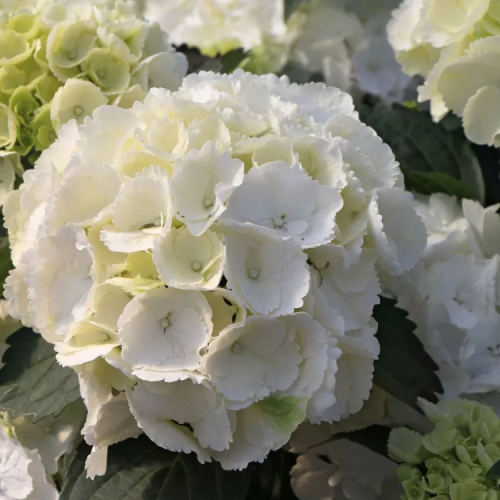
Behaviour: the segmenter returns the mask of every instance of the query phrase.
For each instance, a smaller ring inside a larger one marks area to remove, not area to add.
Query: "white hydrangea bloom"
[[[362,445],[343,439],[331,443],[313,448],[310,452],[300,455],[291,471],[291,481],[292,487],[299,500],[333,500],[340,498],[363,500],[396,500],[400,498],[400,489],[395,472],[396,464]]]
[[[432,114],[435,120],[439,120],[450,110],[462,117],[466,135],[473,143],[500,146],[500,124],[498,120],[498,113],[500,98],[500,88],[496,74],[492,70],[497,64],[500,41],[497,26],[499,20],[498,7],[493,0],[477,0],[465,3],[455,2],[439,2],[435,0],[406,0],[394,12],[388,28],[390,41],[405,71],[410,75],[419,74],[426,78],[425,84],[419,88],[419,101],[430,101]]]
[[[158,22],[164,31],[168,33],[172,44],[181,45],[185,44],[200,49],[202,53],[212,57],[219,53],[223,54],[233,49],[242,48],[247,51],[259,46],[268,38],[282,39],[285,35],[284,12],[284,5],[282,0],[238,0],[229,2],[225,0],[177,0],[166,2],[159,0],[145,0],[145,15],[147,19]]]
[[[384,265],[396,274],[411,267],[425,245],[424,225],[411,206],[411,195],[403,191],[402,174],[392,152],[371,129],[360,123],[350,96],[323,84],[296,85],[273,75],[255,76],[239,70],[230,76],[204,72],[188,76],[177,93],[157,88],[129,110],[108,106],[100,107],[78,127],[74,122],[61,127],[61,138],[45,151],[33,170],[26,173],[26,183],[7,200],[6,217],[16,265],[5,285],[10,313],[33,326],[54,346],[59,362],[76,370],[88,413],[82,435],[93,450],[86,462],[89,477],[105,473],[108,446],[144,431],[156,444],[173,451],[194,452],[201,462],[217,460],[227,469],[243,469],[252,461],[263,461],[270,451],[282,447],[303,420],[335,422],[360,410],[372,388],[373,364],[379,352],[372,315],[380,291],[378,269]],[[479,216],[474,219],[479,234],[492,222]]]
[[[439,374],[445,388],[445,397],[452,398],[462,394],[473,394],[496,390],[500,387],[500,373],[497,368],[499,351],[496,331],[500,325],[500,290],[498,285],[500,273],[500,247],[497,241],[496,229],[500,223],[500,216],[496,213],[498,206],[484,208],[475,201],[463,200],[461,206],[455,199],[442,194],[435,194],[430,197],[421,197],[416,207],[426,224],[428,235],[428,246],[420,263],[412,270],[403,274],[400,278],[384,279],[384,285],[398,300],[401,307],[409,311],[410,317],[417,325],[417,334],[430,354],[437,362],[440,368]]]
[[[30,450],[22,446],[21,443],[11,436],[7,426],[0,425],[0,498],[3,500],[58,500],[59,494],[52,482],[48,479],[39,454],[37,450]]]
[[[346,91],[351,87],[352,73],[352,55],[363,44],[363,26],[358,17],[329,2],[322,0],[316,0],[294,14],[288,24],[292,41],[289,51],[289,60],[311,73],[322,73],[327,84],[336,86]]]

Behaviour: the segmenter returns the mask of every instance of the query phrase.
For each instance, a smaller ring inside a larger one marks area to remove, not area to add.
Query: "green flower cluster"
[[[74,118],[80,123],[99,106],[110,103],[129,108],[135,101],[143,98],[151,87],[163,87],[176,90],[187,70],[187,62],[182,54],[175,53],[158,26],[137,18],[135,2],[128,0],[94,0],[90,1],[76,0],[0,0],[0,149],[17,152],[22,156],[45,149],[55,140],[58,129],[66,122]]]
[[[500,419],[491,408],[478,403],[464,400],[454,400],[436,405],[421,401],[421,406],[427,416],[435,425],[433,432],[423,435],[406,428],[394,429],[390,435],[388,445],[389,456],[396,461],[404,463],[398,468],[398,476],[403,486],[405,493],[402,500],[422,500],[426,499],[445,500],[500,500],[499,481],[487,478],[487,473],[493,464],[500,459]]]

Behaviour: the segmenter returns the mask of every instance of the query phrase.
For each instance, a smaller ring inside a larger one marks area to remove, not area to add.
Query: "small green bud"
[[[53,126],[50,114],[50,103],[43,105],[35,114],[35,117],[32,124],[32,128],[35,148],[39,151],[42,151],[50,146],[55,140],[57,136]]]
[[[11,30],[0,29],[0,67],[13,64],[17,64],[29,58],[33,49],[24,35]]]
[[[474,480],[479,479],[483,472],[480,466],[475,465],[471,467],[465,464],[450,460],[448,463],[448,470],[450,474],[454,481],[460,483],[469,480]]]
[[[9,107],[15,114],[20,123],[25,126],[30,126],[31,123],[34,117],[35,112],[40,106],[40,104],[27,87],[23,86],[17,89],[12,95],[9,101]]]
[[[16,141],[17,128],[18,124],[15,114],[9,108],[9,107],[3,104],[0,104],[0,147],[4,147],[9,149],[13,146]]]
[[[407,428],[401,428],[397,429],[393,429],[390,434],[388,444],[388,450],[390,458],[399,462],[405,462],[411,464],[419,464],[426,458],[429,456],[422,444],[422,436],[419,434]]]
[[[446,492],[453,481],[449,473],[448,468],[445,462],[441,460],[433,458],[426,461],[425,465],[427,469],[424,486],[429,493],[437,494]]]
[[[1,68],[0,71],[0,91],[6,94],[11,95],[14,91],[25,83],[26,79],[26,74],[17,67],[13,65],[9,65]]]
[[[402,483],[403,481],[417,477],[421,477],[421,474],[419,470],[415,467],[409,464],[402,464],[400,465],[399,465],[396,471],[398,478],[398,480]]]
[[[460,433],[453,424],[442,420],[442,422],[438,422],[434,430],[423,438],[422,443],[425,448],[431,453],[437,455],[446,457],[450,455],[450,453],[455,447],[460,437]]]
[[[450,487],[449,492],[451,500],[498,500],[498,495],[494,490],[490,490],[485,486],[475,481],[465,481],[467,482],[452,484]]]
[[[500,420],[493,410],[485,405],[477,404],[470,413],[469,424],[469,429],[471,436],[475,439],[482,439],[485,443],[494,442],[500,442]]]
[[[61,83],[55,78],[47,74],[38,79],[35,86],[35,94],[38,99],[44,103],[50,103],[58,89],[61,87]]]
[[[402,484],[405,492],[409,500],[425,500],[426,496],[426,491],[424,487],[424,481],[420,478],[410,478],[412,479],[405,480]]]

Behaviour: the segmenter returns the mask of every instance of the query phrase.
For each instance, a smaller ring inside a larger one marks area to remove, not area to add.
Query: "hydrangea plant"
[[[60,2],[52,0],[25,0],[17,2],[0,2],[0,147],[9,152],[17,152],[24,156],[33,151],[32,159],[54,141],[61,126],[72,118],[80,123],[99,106],[111,103],[127,108],[137,99],[143,98],[150,87],[158,86],[174,90],[179,86],[187,66],[184,56],[174,52],[158,25],[146,22],[137,17],[136,3],[130,0],[86,2],[79,0]]]
[[[420,404],[425,414],[434,424],[434,429],[425,435],[403,428],[394,429],[390,435],[388,444],[389,456],[401,464],[398,469],[398,475],[405,491],[404,500],[422,500],[426,499],[447,500],[497,500],[500,496],[498,490],[499,480],[487,478],[487,473],[494,463],[500,459],[500,419],[491,408],[476,402],[457,399],[435,405],[422,400]]]
[[[230,76],[206,72],[187,76],[177,93],[155,88],[129,110],[106,106],[99,108],[79,126],[74,120],[62,127],[58,141],[42,153],[33,170],[26,172],[23,186],[9,195],[5,208],[14,265],[6,286],[10,312],[55,345],[58,362],[77,371],[82,394],[89,412],[83,434],[93,450],[87,463],[89,476],[105,473],[107,446],[143,432],[158,445],[171,451],[195,453],[200,462],[218,460],[225,469],[242,469],[284,445],[302,420],[333,422],[359,411],[371,392],[374,361],[380,352],[372,310],[379,301],[379,270],[398,276],[415,265],[426,245],[426,228],[414,209],[412,195],[404,190],[401,172],[389,147],[368,127],[361,123],[350,96],[324,84],[297,85],[273,75],[257,76],[239,70]]]

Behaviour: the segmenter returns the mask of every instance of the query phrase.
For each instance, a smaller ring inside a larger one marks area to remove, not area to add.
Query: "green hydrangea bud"
[[[422,441],[423,446],[432,454],[447,457],[454,450],[460,436],[460,433],[456,427],[450,422],[443,421],[437,423],[435,430],[425,436]]]
[[[16,141],[17,127],[17,120],[15,114],[4,104],[0,104],[0,147],[10,148],[14,145]]]
[[[468,481],[461,483],[457,483],[450,486],[450,490],[449,492],[451,500],[498,500],[498,495],[496,491],[488,488],[488,487],[475,481]]]
[[[455,482],[464,482],[467,480],[474,480],[480,477],[483,472],[481,467],[476,465],[471,466],[451,460],[448,463],[448,470],[451,476]]]
[[[0,149],[12,151],[31,158],[50,145],[63,125],[74,118],[79,124],[98,107],[107,104],[129,107],[137,100],[143,99],[152,86],[160,86],[176,91],[187,71],[187,61],[183,55],[175,52],[167,42],[166,37],[157,24],[151,24],[138,16],[137,5],[131,1],[101,2],[91,8],[84,2],[60,2],[56,0],[24,0],[20,2],[4,2],[0,8]]]
[[[423,479],[415,477],[404,481],[402,483],[406,496],[410,500],[425,500],[426,496],[426,492]]]
[[[409,464],[404,463],[399,466],[398,467],[396,472],[398,477],[398,481],[402,482],[409,479],[417,477],[420,478],[421,474],[419,470],[415,467]]]
[[[17,153],[10,151],[0,151],[0,204],[3,204],[8,193],[14,188],[15,178],[16,175],[22,175],[23,171],[19,155]]]
[[[21,86],[13,93],[9,101],[9,107],[14,113],[20,124],[28,127],[32,121],[36,110],[40,107],[40,103],[34,96],[30,90],[26,86]]]
[[[497,481],[487,477],[488,471],[500,458],[500,419],[491,408],[476,402],[459,400],[441,402],[436,405],[423,401],[418,402],[426,415],[435,425],[434,430],[423,436],[406,428],[392,430],[389,438],[388,447],[390,457],[404,464],[398,467],[397,475],[405,491],[404,499],[473,500],[500,500]]]
[[[428,456],[422,442],[422,436],[416,432],[406,428],[399,428],[391,431],[389,438],[388,446],[389,456],[394,460],[411,464],[419,464]]]
[[[477,457],[477,450],[476,441],[471,438],[466,438],[460,437],[455,448],[455,452],[457,456],[459,461],[468,465],[472,466],[476,463]]]
[[[476,439],[481,439],[485,442],[500,442],[500,420],[493,410],[483,405],[479,405],[474,407],[470,414],[469,423],[469,428],[471,436]]]
[[[436,494],[448,491],[449,486],[452,484],[453,480],[448,471],[448,468],[445,462],[441,460],[433,458],[426,461],[425,465],[427,469],[427,474],[424,482],[426,491],[430,493]]]

